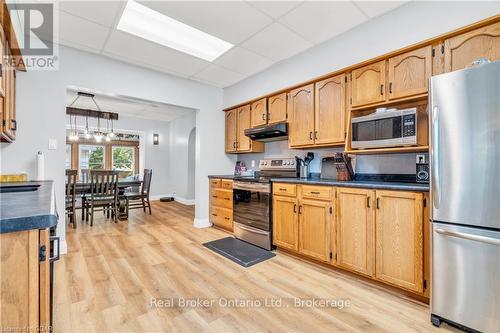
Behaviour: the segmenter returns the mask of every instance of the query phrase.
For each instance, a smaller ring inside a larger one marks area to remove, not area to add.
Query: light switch
[[[49,139],[48,145],[48,149],[51,150],[56,150],[57,148],[57,140],[55,139]]]
[[[254,168],[255,166],[255,160],[252,160],[251,163],[251,167]]]

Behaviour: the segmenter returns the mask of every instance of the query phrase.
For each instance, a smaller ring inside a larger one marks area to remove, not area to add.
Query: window
[[[71,149],[71,144],[66,144],[66,148],[65,163],[65,169],[71,169],[72,165],[71,164],[71,158],[72,154]]]
[[[80,170],[91,169],[104,169],[105,159],[104,146],[90,145],[80,145],[80,163],[79,168]]]
[[[118,171],[119,171],[119,178],[126,178],[134,175],[135,169],[135,147],[130,147],[112,146],[112,169]]]

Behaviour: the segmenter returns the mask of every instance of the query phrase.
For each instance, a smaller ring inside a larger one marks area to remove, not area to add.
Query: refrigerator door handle
[[[500,246],[500,239],[497,239],[478,235],[466,234],[467,233],[455,232],[446,230],[439,228],[438,228],[434,230],[440,234],[453,237],[474,241],[485,243],[493,245]]]
[[[439,153],[438,155],[439,147],[439,110],[438,106],[433,106],[432,123],[432,146],[431,153],[432,165],[431,176],[432,180],[431,184],[433,195],[433,203],[435,208],[439,208],[440,204],[441,197],[440,188],[440,170]]]

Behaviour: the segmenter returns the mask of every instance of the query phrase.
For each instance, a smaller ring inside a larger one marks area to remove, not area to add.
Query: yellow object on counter
[[[28,180],[28,176],[27,173],[21,173],[19,174],[10,174],[0,175],[0,183],[13,182],[24,182]]]

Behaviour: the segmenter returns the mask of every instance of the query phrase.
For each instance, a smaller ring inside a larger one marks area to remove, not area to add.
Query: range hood
[[[258,141],[267,142],[274,141],[287,140],[288,136],[288,127],[287,123],[279,123],[271,125],[267,125],[255,128],[245,129],[244,134],[254,141]]]

